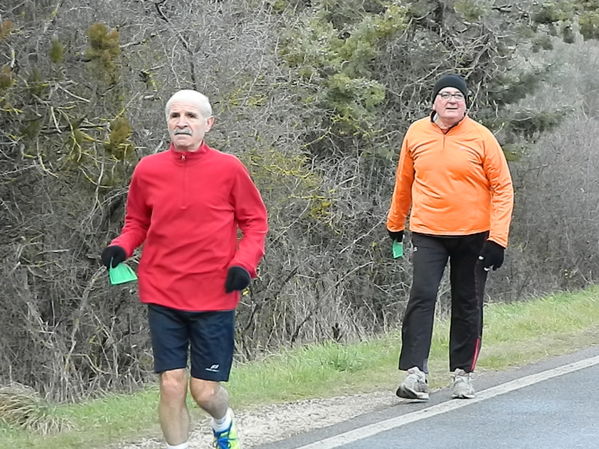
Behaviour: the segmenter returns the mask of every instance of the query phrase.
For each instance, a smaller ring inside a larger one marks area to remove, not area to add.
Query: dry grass
[[[56,433],[66,430],[68,430],[72,427],[69,421],[56,415],[55,408],[49,405],[46,401],[41,398],[39,394],[31,388],[18,383],[13,383],[7,386],[0,386],[0,419],[10,426],[15,427],[45,435]]]

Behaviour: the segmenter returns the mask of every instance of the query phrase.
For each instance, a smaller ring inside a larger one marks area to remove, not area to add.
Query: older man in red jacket
[[[222,449],[240,449],[240,445],[226,391],[219,382],[228,380],[234,352],[234,317],[241,291],[248,286],[264,253],[265,237],[267,230],[267,213],[262,199],[247,170],[237,157],[213,149],[204,142],[204,135],[213,126],[214,120],[208,97],[194,90],[183,90],[174,94],[166,104],[166,117],[171,143],[166,151],[144,157],[135,168],[128,192],[125,221],[121,234],[100,255],[105,266],[114,267],[132,255],[133,251],[143,243],[143,249],[139,267],[139,299],[148,305],[149,324],[154,356],[155,371],[160,374],[160,422],[168,448],[187,449],[190,430],[190,419],[186,404],[188,351],[191,355],[189,388],[196,403],[213,417],[214,447]],[[243,233],[240,240],[237,236],[238,228]]]

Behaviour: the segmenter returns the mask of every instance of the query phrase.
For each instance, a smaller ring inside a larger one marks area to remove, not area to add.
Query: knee
[[[192,379],[191,386],[191,393],[193,398],[198,405],[203,408],[215,402],[216,399],[219,395],[221,388],[222,388],[218,382],[206,381],[201,380],[197,379]]]
[[[438,292],[436,288],[429,286],[421,285],[423,286],[413,286],[411,290],[410,295],[409,301],[411,308],[416,308],[420,310],[433,311],[435,307]]]
[[[174,370],[161,373],[160,378],[160,392],[163,399],[170,402],[175,401],[184,401],[187,390],[187,377],[184,370]]]

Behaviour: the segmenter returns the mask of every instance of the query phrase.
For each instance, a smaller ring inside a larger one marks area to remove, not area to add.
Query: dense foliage
[[[489,298],[494,301],[516,301],[540,291],[579,287],[595,281],[599,273],[596,236],[599,189],[590,168],[599,165],[589,136],[597,127],[598,103],[587,93],[596,88],[594,41],[599,35],[599,3],[594,1],[512,2],[461,0],[366,0],[116,1],[47,0],[34,2],[7,0],[0,7],[0,243],[2,288],[0,294],[4,331],[0,336],[0,384],[16,380],[58,400],[78,399],[105,389],[129,389],[148,378],[151,361],[143,307],[136,302],[135,287],[110,287],[97,255],[121,227],[128,177],[139,158],[167,147],[163,108],[166,100],[178,88],[195,88],[211,97],[218,123],[207,138],[212,146],[238,155],[248,166],[268,205],[271,231],[260,275],[243,297],[239,310],[239,357],[250,358],[283,345],[326,339],[353,339],[399,326],[409,284],[410,261],[393,262],[384,226],[398,150],[406,125],[430,111],[430,86],[442,72],[458,72],[467,78],[472,91],[472,115],[495,131],[511,159],[518,198],[508,262],[490,281]],[[439,312],[446,312],[447,292],[443,290]],[[581,60],[588,68],[578,74]]]

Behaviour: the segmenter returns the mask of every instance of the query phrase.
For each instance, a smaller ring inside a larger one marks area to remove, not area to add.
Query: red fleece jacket
[[[121,234],[110,243],[123,247],[129,257],[139,245],[144,244],[138,270],[140,300],[144,303],[153,303],[181,310],[198,311],[233,310],[239,301],[239,291],[225,293],[225,281],[228,268],[235,265],[243,267],[254,277],[259,262],[264,254],[265,237],[268,229],[266,209],[260,195],[247,170],[237,157],[213,149],[203,143],[196,152],[178,152],[171,146],[167,151],[144,157],[135,168],[128,192],[125,221]],[[244,236],[237,238],[238,227]]]

